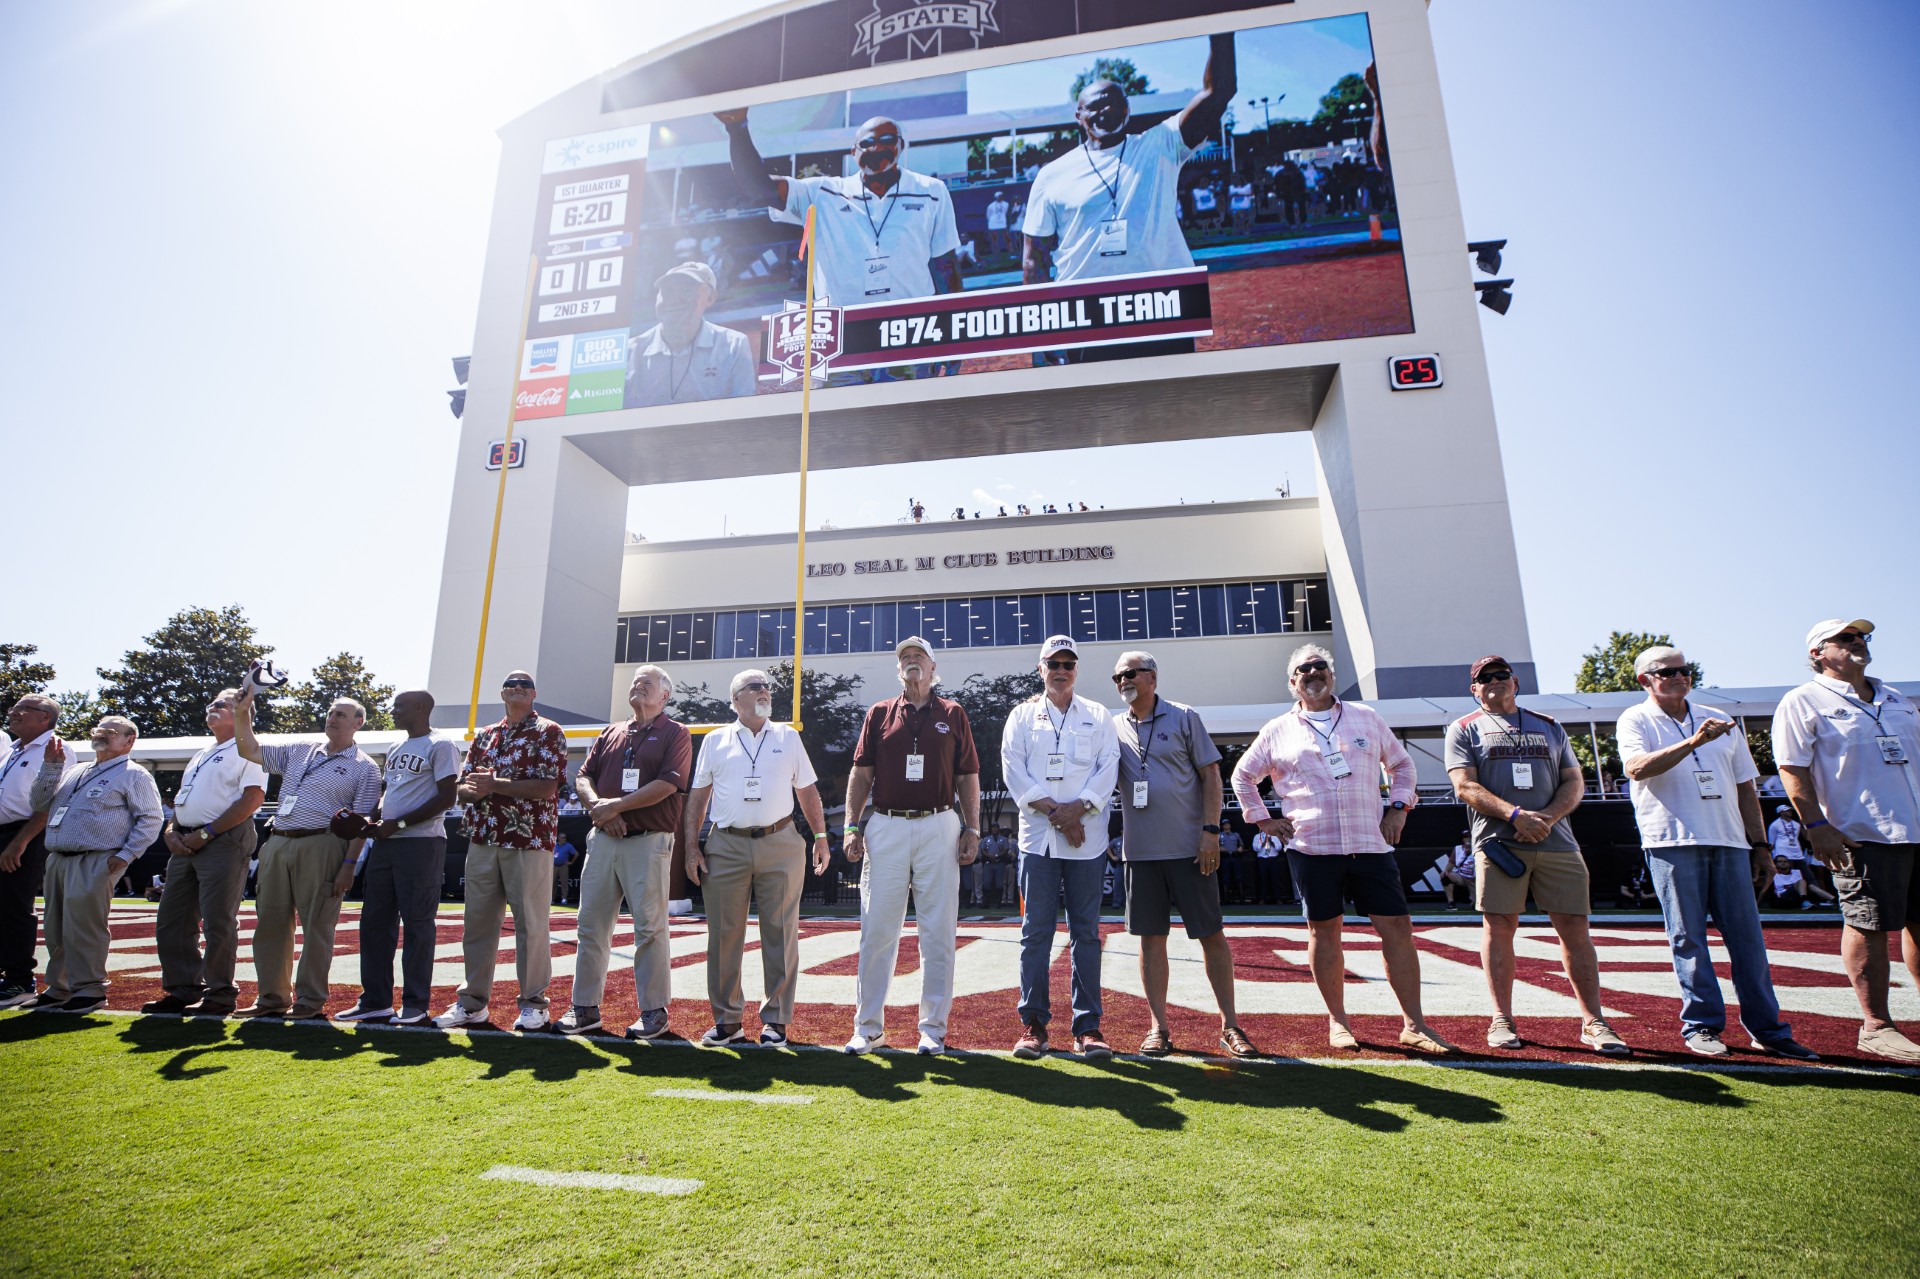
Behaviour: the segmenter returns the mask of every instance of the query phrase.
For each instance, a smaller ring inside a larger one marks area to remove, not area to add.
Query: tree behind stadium
[[[982,822],[989,826],[1000,817],[998,797],[988,801],[987,796],[999,796],[1005,789],[1001,766],[1001,750],[1005,721],[1015,706],[1040,694],[1044,686],[1036,670],[989,677],[979,673],[972,674],[956,689],[946,691],[945,695],[960,704],[967,713],[979,758],[983,805]]]
[[[275,650],[257,641],[255,629],[237,604],[218,609],[198,607],[177,612],[165,625],[143,639],[144,647],[126,651],[121,668],[99,668],[96,672],[102,682],[98,695],[105,709],[132,717],[143,737],[205,736],[205,707],[222,689],[235,686],[255,659],[265,658]],[[263,723],[271,723],[271,708],[259,717]]]
[[[341,651],[315,668],[307,680],[293,686],[288,696],[275,704],[271,723],[273,732],[320,732],[324,727],[326,714],[336,700],[346,698],[358,701],[367,711],[366,729],[387,730],[393,727],[389,709],[395,689],[392,685],[380,684],[358,656]]]
[[[1068,101],[1076,101],[1087,85],[1099,80],[1111,81],[1130,97],[1145,94],[1150,91],[1148,77],[1139,71],[1131,59],[1123,58],[1100,57],[1089,69],[1081,71],[1075,78],[1068,92]]]
[[[828,674],[809,667],[803,671],[801,706],[802,740],[817,776],[822,803],[830,809],[843,801],[853,751],[866,710],[855,694],[864,681],[858,676]],[[686,725],[729,724],[736,718],[729,700],[722,694],[715,694],[705,682],[697,687],[679,683],[667,709],[672,718]],[[765,668],[772,684],[773,719],[786,722],[792,711],[793,665],[790,660]]]
[[[43,694],[56,675],[56,669],[49,663],[30,660],[38,651],[37,645],[0,642],[0,714],[11,708],[21,697],[31,694]]]

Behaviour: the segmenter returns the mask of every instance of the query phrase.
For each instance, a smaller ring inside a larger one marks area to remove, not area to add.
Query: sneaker
[[[668,1011],[664,1008],[643,1010],[640,1019],[628,1027],[625,1032],[626,1039],[649,1040],[657,1040],[668,1033]]]
[[[714,1024],[697,1042],[704,1047],[715,1047],[747,1042],[747,1038],[742,1025]]]
[[[1800,908],[1803,912],[1815,910],[1815,904],[1810,900],[1802,901]]]
[[[393,1012],[392,1006],[368,1006],[361,1003],[350,1008],[334,1014],[332,1020],[342,1022],[353,1022],[373,1020],[391,1020]]]
[[[32,986],[22,986],[11,983],[2,983],[0,987],[0,1009],[12,1008],[27,1004],[37,998],[37,992]]]
[[[433,1020],[433,1024],[439,1029],[454,1029],[467,1026],[488,1024],[490,1011],[486,1008],[468,1010],[456,1002]]]
[[[1873,1030],[1861,1029],[1856,1043],[1860,1050],[1875,1056],[1905,1064],[1920,1064],[1920,1044],[1916,1044],[1895,1027],[1888,1026]]]
[[[76,1013],[90,1012],[105,1005],[106,998],[103,994],[93,996],[78,996],[58,1005],[56,1010],[61,1012]]]
[[[1495,1015],[1490,1021],[1486,1036],[1486,1043],[1489,1048],[1510,1051],[1523,1049],[1524,1043],[1512,1019],[1503,1015]]]
[[[768,1047],[783,1047],[788,1045],[788,1039],[784,1026],[767,1022],[763,1027],[758,1038],[758,1045]]]
[[[159,1015],[170,1015],[183,1014],[200,1001],[190,1001],[169,993],[159,998],[142,1005],[139,1010],[142,1014]],[[0,1006],[6,1006],[3,1001]]]
[[[1036,1060],[1044,1056],[1048,1050],[1048,1041],[1045,1027],[1036,1023],[1025,1024],[1022,1034],[1013,1048],[1014,1057],[1024,1060]]]
[[[932,1036],[921,1033],[916,1051],[919,1056],[935,1056],[943,1054],[946,1049],[944,1042]]]
[[[1716,1032],[1703,1029],[1684,1036],[1685,1046],[1694,1054],[1709,1057],[1721,1057],[1730,1054],[1730,1049]]]
[[[427,1009],[409,1009],[403,1007],[395,1017],[392,1024],[406,1026],[425,1024],[430,1020],[430,1015]]]
[[[1113,1054],[1111,1048],[1097,1031],[1088,1034],[1076,1035],[1074,1039],[1074,1051],[1086,1061],[1101,1061],[1110,1060]]]
[[[693,903],[691,898],[673,899],[669,901],[667,909],[670,916],[689,916],[693,914]]]
[[[514,1023],[514,1029],[523,1032],[539,1031],[548,1028],[550,1020],[547,1010],[536,1007],[526,1007],[521,1009]]]
[[[863,1055],[882,1047],[885,1042],[885,1032],[883,1030],[870,1036],[860,1034],[856,1031],[844,1047],[843,1051],[850,1055]]]
[[[1597,1018],[1583,1024],[1580,1034],[1581,1043],[1596,1052],[1608,1056],[1624,1057],[1631,1055],[1632,1049],[1616,1034],[1605,1020]]]
[[[564,1035],[576,1035],[589,1033],[602,1028],[602,1022],[598,1006],[574,1006],[557,1021],[557,1027]]]
[[[1768,1041],[1755,1041],[1754,1047],[1763,1054],[1782,1056],[1796,1061],[1811,1062],[1820,1060],[1818,1054],[1790,1037]]]

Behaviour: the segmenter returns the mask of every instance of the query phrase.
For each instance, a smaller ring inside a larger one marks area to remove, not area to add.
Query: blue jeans
[[[1705,1031],[1721,1034],[1726,1027],[1726,1007],[1712,963],[1706,934],[1709,915],[1720,932],[1728,954],[1743,1027],[1760,1043],[1790,1039],[1791,1028],[1782,1021],[1771,978],[1751,876],[1749,850],[1721,845],[1646,849],[1653,889],[1660,903],[1682,997],[1681,1017],[1683,1036]]]
[[[1072,1031],[1075,1035],[1097,1033],[1102,1012],[1100,983],[1101,945],[1099,926],[1105,856],[1076,860],[1021,854],[1018,867],[1019,885],[1024,901],[1021,935],[1021,994],[1018,1011],[1023,1024],[1047,1025],[1050,1021],[1049,978],[1052,944],[1057,931],[1063,891],[1071,946]]]

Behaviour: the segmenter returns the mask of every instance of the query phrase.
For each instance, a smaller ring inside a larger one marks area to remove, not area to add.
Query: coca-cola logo
[[[563,400],[563,393],[557,386],[535,392],[524,390],[520,391],[516,400],[516,407],[521,408],[546,407],[560,405]]]

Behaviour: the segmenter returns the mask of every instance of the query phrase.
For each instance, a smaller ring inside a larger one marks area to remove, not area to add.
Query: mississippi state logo
[[[983,34],[1000,32],[994,13],[997,0],[961,0],[952,3],[935,0],[872,0],[872,12],[856,20],[852,56],[868,55],[870,64],[934,56],[980,46]]]

